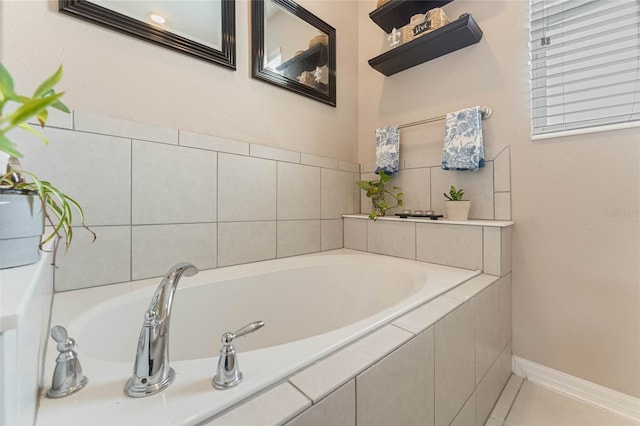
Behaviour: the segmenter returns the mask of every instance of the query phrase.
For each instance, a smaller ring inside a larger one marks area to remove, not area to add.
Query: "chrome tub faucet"
[[[198,269],[190,263],[180,263],[171,268],[159,285],[144,315],[144,319],[138,342],[133,374],[125,384],[125,392],[131,397],[145,397],[162,391],[172,383],[175,377],[175,371],[170,367],[169,354],[169,338],[171,311],[174,295],[179,281],[182,276],[192,276],[198,273]]]

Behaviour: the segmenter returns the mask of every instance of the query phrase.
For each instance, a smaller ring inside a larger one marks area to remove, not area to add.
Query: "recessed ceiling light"
[[[166,19],[160,15],[159,15],[155,13],[150,13],[149,15],[149,19],[158,24],[162,25],[166,23]]]

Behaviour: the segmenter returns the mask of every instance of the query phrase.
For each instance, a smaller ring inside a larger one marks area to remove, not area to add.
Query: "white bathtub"
[[[176,372],[175,382],[166,390],[150,397],[135,399],[124,395],[123,385],[131,374],[143,315],[159,279],[58,294],[54,303],[52,324],[63,324],[77,341],[80,360],[90,384],[77,394],[58,400],[42,399],[37,418],[37,425],[100,425],[193,424],[204,420],[277,382],[410,310],[434,298],[481,272],[343,250],[326,254],[303,256],[204,271],[192,277],[183,277],[176,293],[171,319],[170,348],[171,364]],[[210,385],[216,366],[222,332],[235,330],[255,320],[265,320],[265,328],[236,341],[240,368],[244,376],[243,382],[231,390],[216,390]],[[45,380],[50,380],[56,358],[55,345],[50,344],[47,352]]]

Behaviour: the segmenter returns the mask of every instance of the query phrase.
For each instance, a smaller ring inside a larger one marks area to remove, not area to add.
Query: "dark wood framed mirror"
[[[133,1],[113,0],[59,0],[59,11],[116,30],[181,52],[234,70],[236,69],[235,23],[235,0],[190,0],[178,1],[156,0]]]
[[[291,0],[251,0],[252,46],[252,77],[311,98],[336,107],[336,32],[334,28],[310,12]]]

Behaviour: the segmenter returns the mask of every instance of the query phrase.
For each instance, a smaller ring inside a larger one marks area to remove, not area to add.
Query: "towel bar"
[[[447,115],[440,115],[442,116],[434,117],[414,122],[403,124],[398,126],[399,129],[418,125],[425,124],[437,121],[445,120]],[[492,114],[492,108],[489,106],[481,106],[480,109],[481,115],[483,120],[488,119]]]

